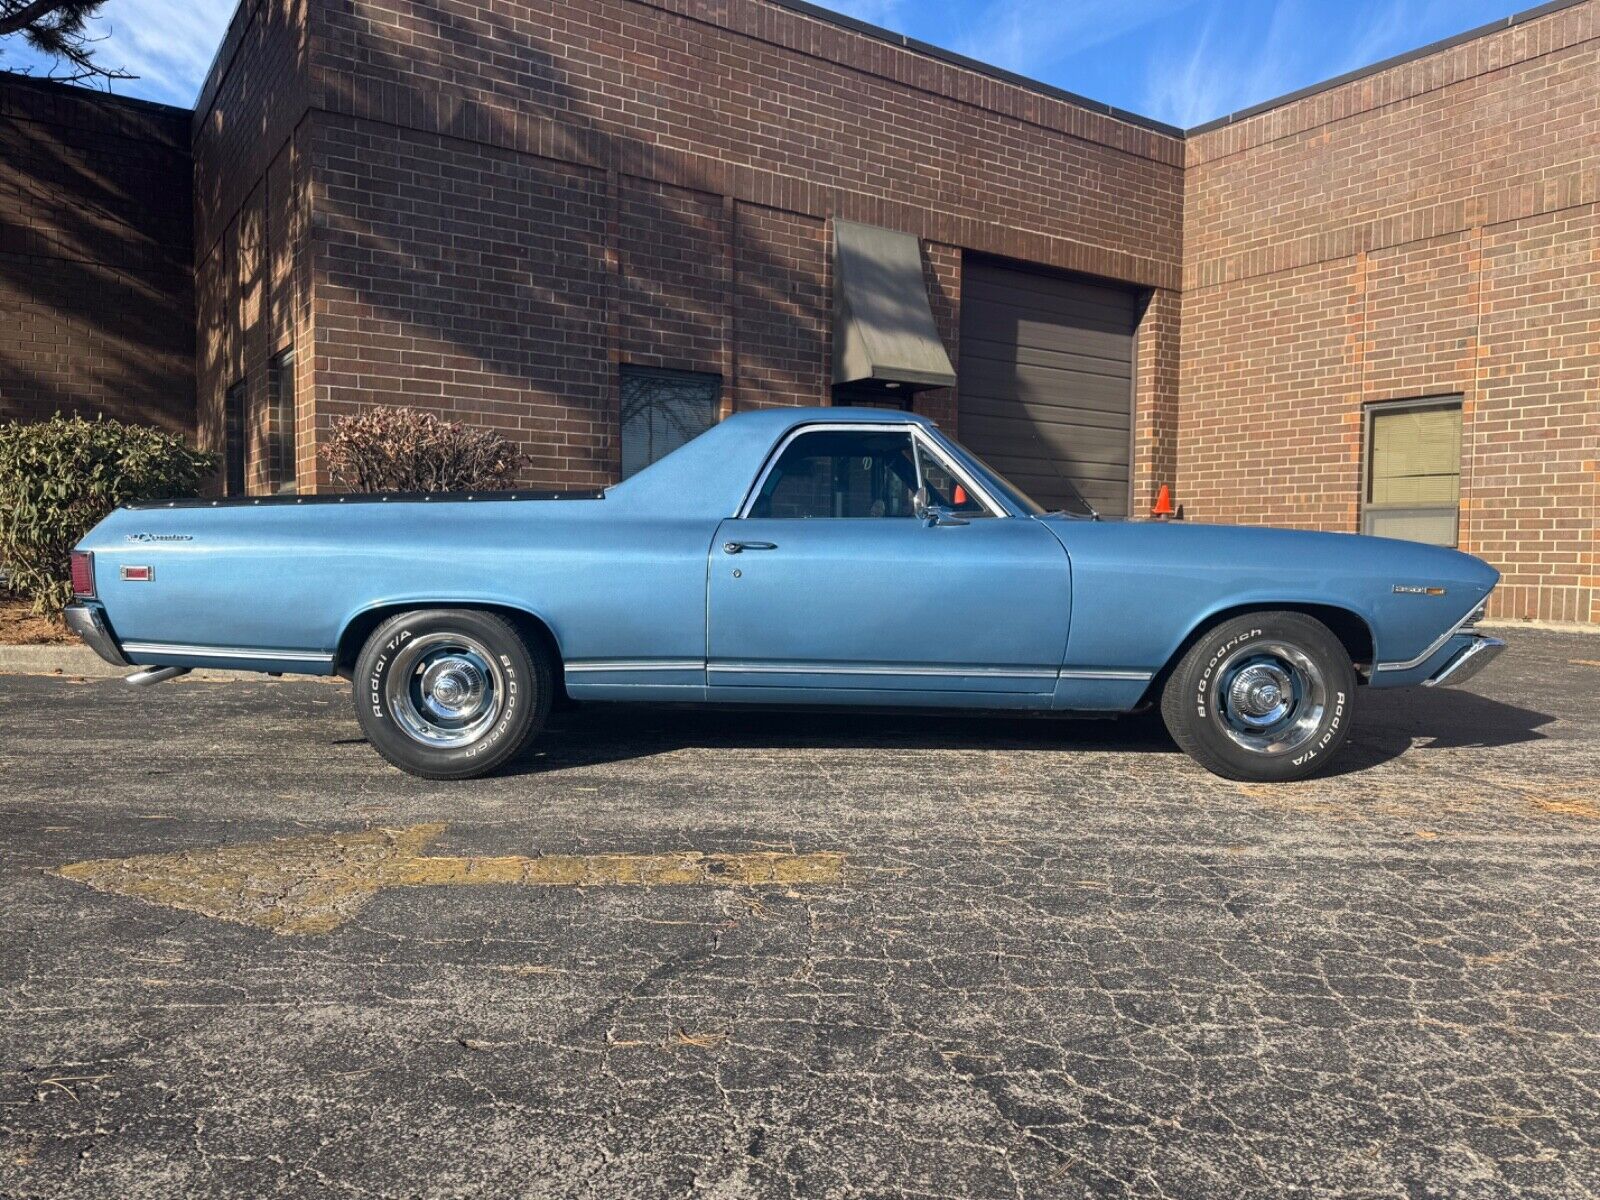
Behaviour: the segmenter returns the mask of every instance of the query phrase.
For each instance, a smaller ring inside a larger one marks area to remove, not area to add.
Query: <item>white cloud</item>
[[[1243,37],[1228,0],[1215,0],[1197,39],[1180,49],[1152,54],[1147,66],[1142,112],[1183,128],[1199,124],[1361,68],[1413,49],[1428,40],[1470,27],[1484,0],[1388,0],[1377,13],[1343,25],[1329,21],[1327,7],[1300,0],[1278,0],[1264,37]]]
[[[117,91],[182,105],[193,104],[234,10],[228,0],[109,0],[96,23],[107,38],[96,55],[108,65],[119,66],[139,76],[138,84],[117,84]]]
[[[103,68],[128,70],[139,78],[113,83],[115,93],[186,106],[193,104],[233,12],[231,0],[108,0],[99,17],[90,22],[90,36],[95,39],[94,57]],[[17,35],[0,42],[0,69],[25,71],[37,77],[47,77],[63,68],[32,51]]]
[[[1153,118],[1187,128],[1295,89],[1299,45],[1304,35],[1298,4],[1291,0],[1275,7],[1265,38],[1242,40],[1234,29],[1225,34],[1219,27],[1226,18],[1213,8],[1197,37],[1182,54],[1156,55],[1148,66],[1144,112]]]
[[[1025,75],[1045,74],[1052,65],[1192,6],[1198,0],[1076,0],[1070,4],[1058,0],[990,0],[977,6],[975,14],[962,20],[962,34],[951,48],[962,54]]]

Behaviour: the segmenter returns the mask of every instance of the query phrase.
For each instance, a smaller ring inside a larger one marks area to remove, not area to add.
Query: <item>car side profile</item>
[[[1344,743],[1362,689],[1462,683],[1504,648],[1474,627],[1499,573],[1473,556],[1433,546],[1344,534],[1097,519],[1092,512],[1048,512],[923,417],[873,409],[773,409],[737,414],[626,481],[598,492],[286,497],[173,501],[126,506],[107,517],[75,551],[71,626],[109,662],[142,668],[129,682],[155,682],[201,666],[352,678],[357,717],[374,748],[396,766],[429,779],[466,779],[495,770],[537,737],[558,692],[576,701],[948,708],[1107,716],[1158,706],[1177,743],[1207,769],[1233,779],[1281,782],[1319,771]]]

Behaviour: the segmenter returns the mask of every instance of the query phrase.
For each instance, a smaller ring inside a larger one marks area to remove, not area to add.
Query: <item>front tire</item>
[[[1326,626],[1306,615],[1290,612],[1260,612],[1225,621],[1206,632],[1180,661],[1165,685],[1161,705],[1163,719],[1175,742],[1204,768],[1226,779],[1256,782],[1284,782],[1307,777],[1325,768],[1347,737],[1353,713],[1356,679],[1350,654]]]
[[[543,648],[530,644],[515,626],[496,614],[466,609],[431,609],[402,613],[385,621],[371,634],[357,661],[353,682],[357,717],[370,743],[386,760],[413,775],[432,780],[460,780],[486,775],[517,755],[544,726],[552,696],[552,670]]]

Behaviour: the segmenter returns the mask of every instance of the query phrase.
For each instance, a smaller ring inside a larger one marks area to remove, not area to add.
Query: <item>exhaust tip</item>
[[[189,674],[193,668],[174,666],[145,668],[125,678],[125,684],[136,687],[148,687]]]

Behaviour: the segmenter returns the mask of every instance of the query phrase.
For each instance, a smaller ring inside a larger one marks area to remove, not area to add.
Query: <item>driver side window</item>
[[[913,518],[917,477],[910,434],[902,431],[821,430],[797,436],[785,449],[763,483],[748,515],[757,518]]]

